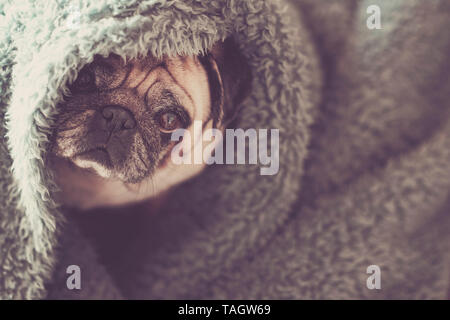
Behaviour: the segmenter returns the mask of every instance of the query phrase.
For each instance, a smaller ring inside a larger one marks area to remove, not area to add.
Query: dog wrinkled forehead
[[[141,73],[146,73],[147,75],[156,67],[165,63],[166,59],[159,59],[150,55],[141,58],[125,59],[115,54],[110,54],[109,56],[105,57],[98,55],[95,56],[93,61],[85,66],[79,71],[78,76],[74,82],[69,86],[71,90],[76,92],[81,91],[88,91],[91,89],[96,88],[102,90],[113,89],[121,86],[136,87],[139,83],[135,78]],[[131,79],[136,81],[129,80]]]

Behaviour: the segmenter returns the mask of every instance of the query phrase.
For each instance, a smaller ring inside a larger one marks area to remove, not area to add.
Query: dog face
[[[92,63],[84,67],[70,86],[70,93],[60,105],[61,111],[57,119],[52,141],[51,160],[56,176],[56,180],[62,191],[61,202],[83,208],[108,205],[116,205],[140,200],[154,196],[199,173],[205,165],[193,164],[174,165],[170,159],[171,150],[177,142],[171,141],[171,132],[181,128],[192,131],[194,121],[201,120],[205,129],[213,127],[224,128],[235,112],[247,89],[250,73],[244,59],[230,39],[216,45],[207,56],[179,57],[157,59],[151,56],[125,61],[115,54],[105,58],[97,56]],[[194,139],[191,149],[182,152],[192,152],[198,140]]]
[[[84,68],[71,88],[72,95],[64,105],[64,111],[58,120],[54,151],[56,155],[68,159],[81,168],[90,169],[103,178],[116,179],[129,184],[136,184],[148,177],[159,167],[164,167],[171,146],[170,135],[174,130],[181,128],[190,129],[193,120],[207,121],[211,107],[208,81],[207,76],[197,59],[193,57],[158,60],[151,58],[130,61],[125,64],[120,57],[112,56],[105,58],[96,57],[93,63]]]

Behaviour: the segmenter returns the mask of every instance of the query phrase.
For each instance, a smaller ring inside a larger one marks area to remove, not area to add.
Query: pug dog
[[[114,53],[107,57],[95,56],[93,62],[81,68],[75,81],[68,86],[70,93],[64,96],[51,141],[50,163],[54,172],[56,182],[60,190],[57,197],[62,204],[80,209],[88,209],[104,206],[116,206],[156,197],[172,187],[197,175],[204,169],[205,164],[173,164],[170,158],[171,151],[176,143],[170,139],[173,131],[182,128],[191,132],[195,120],[202,121],[203,129],[213,128],[224,129],[231,123],[241,103],[250,90],[251,75],[249,66],[233,40],[231,38],[216,44],[207,54],[198,56],[183,56],[156,58],[150,55],[126,61]],[[188,153],[193,151],[198,140],[194,140],[191,150],[181,150]]]

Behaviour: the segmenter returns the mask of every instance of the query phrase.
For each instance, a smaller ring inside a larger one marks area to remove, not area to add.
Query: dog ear
[[[200,57],[201,62],[205,68],[207,73],[210,87],[211,97],[211,112],[214,128],[219,121],[224,128],[234,120],[239,110],[239,106],[249,93],[251,88],[251,70],[244,55],[242,54],[232,38],[228,38],[223,42],[219,42],[210,50],[206,56]]]

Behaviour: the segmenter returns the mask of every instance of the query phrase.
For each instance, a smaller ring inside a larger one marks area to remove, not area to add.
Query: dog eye
[[[158,122],[160,127],[163,132],[170,132],[182,127],[182,119],[177,113],[170,111],[162,113],[158,117]]]
[[[95,89],[95,78],[94,74],[90,69],[86,68],[81,70],[77,78],[73,84],[71,88],[75,91],[87,91]]]
[[[99,63],[95,66],[93,74],[94,76],[94,81],[96,85],[99,89],[112,89],[120,85],[122,81],[121,78],[125,76],[126,72],[124,68],[120,68],[116,69],[111,65],[105,62]]]

